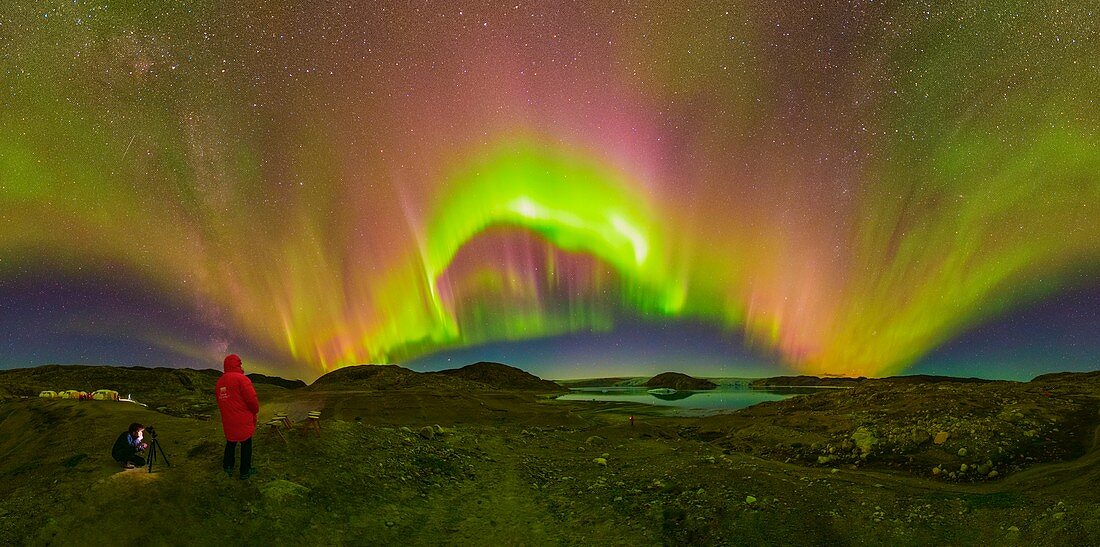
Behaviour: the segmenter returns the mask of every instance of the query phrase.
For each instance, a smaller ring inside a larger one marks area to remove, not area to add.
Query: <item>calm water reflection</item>
[[[627,388],[606,387],[592,388],[573,388],[570,393],[560,396],[560,400],[581,401],[603,401],[628,402],[702,410],[733,410],[747,407],[761,402],[781,400],[798,395],[816,392],[819,388],[765,388],[757,389],[745,387],[721,386],[713,390],[701,391],[677,391],[671,394],[649,393],[646,388],[631,387]]]

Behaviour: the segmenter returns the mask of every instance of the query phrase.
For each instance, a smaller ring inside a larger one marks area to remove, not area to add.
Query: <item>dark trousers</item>
[[[246,440],[241,442],[241,466],[240,470],[242,475],[246,475],[251,470],[252,454],[252,439],[251,437]],[[224,449],[223,466],[226,469],[233,469],[235,460],[235,449],[238,442],[227,441]]]
[[[125,466],[126,462],[133,463],[137,467],[141,467],[145,465],[146,461],[144,457],[137,455],[135,452],[135,454],[117,459],[116,460],[119,464]]]

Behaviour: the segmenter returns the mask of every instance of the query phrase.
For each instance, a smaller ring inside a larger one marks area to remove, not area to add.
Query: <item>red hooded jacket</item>
[[[216,385],[216,392],[218,403],[220,409],[223,428],[226,439],[231,442],[240,442],[251,438],[255,430],[259,405],[257,395],[250,379],[244,375],[240,358],[234,354],[226,356],[224,363],[224,372],[219,379]]]

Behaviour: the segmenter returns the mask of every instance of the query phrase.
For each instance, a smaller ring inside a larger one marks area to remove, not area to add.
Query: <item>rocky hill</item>
[[[1100,383],[1100,370],[1089,372],[1066,372],[1050,373],[1037,376],[1031,380],[1031,383],[1052,382],[1080,382],[1096,384]]]
[[[395,390],[415,388],[422,388],[440,391],[467,390],[485,389],[484,385],[464,381],[460,378],[442,377],[416,372],[397,365],[358,365],[339,368],[316,379],[310,386],[309,390]]]
[[[361,389],[384,390],[423,388],[442,391],[480,391],[488,389],[509,390],[529,390],[551,392],[564,391],[559,385],[542,379],[514,367],[497,363],[480,362],[460,368],[435,372],[419,373],[403,367],[394,365],[364,365],[344,367],[321,376],[311,385],[311,389],[340,390]]]
[[[695,378],[682,373],[670,372],[666,372],[657,375],[646,382],[644,386],[650,388],[669,388],[686,391],[695,390],[708,390],[716,388],[717,384],[704,379]]]
[[[550,392],[565,391],[561,386],[553,382],[545,380],[517,368],[499,363],[489,362],[479,362],[456,369],[451,369],[428,374],[451,376],[491,386],[498,389],[521,390],[533,390]]]
[[[252,381],[254,385],[259,384],[267,384],[289,389],[297,389],[306,387],[307,385],[304,381],[297,379],[291,380],[280,377],[267,375],[256,373],[249,373],[245,375]]]

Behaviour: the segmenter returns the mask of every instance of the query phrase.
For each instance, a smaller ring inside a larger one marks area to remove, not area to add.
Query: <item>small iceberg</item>
[[[669,395],[674,394],[678,391],[671,388],[655,388],[647,390],[647,393],[658,395]]]

